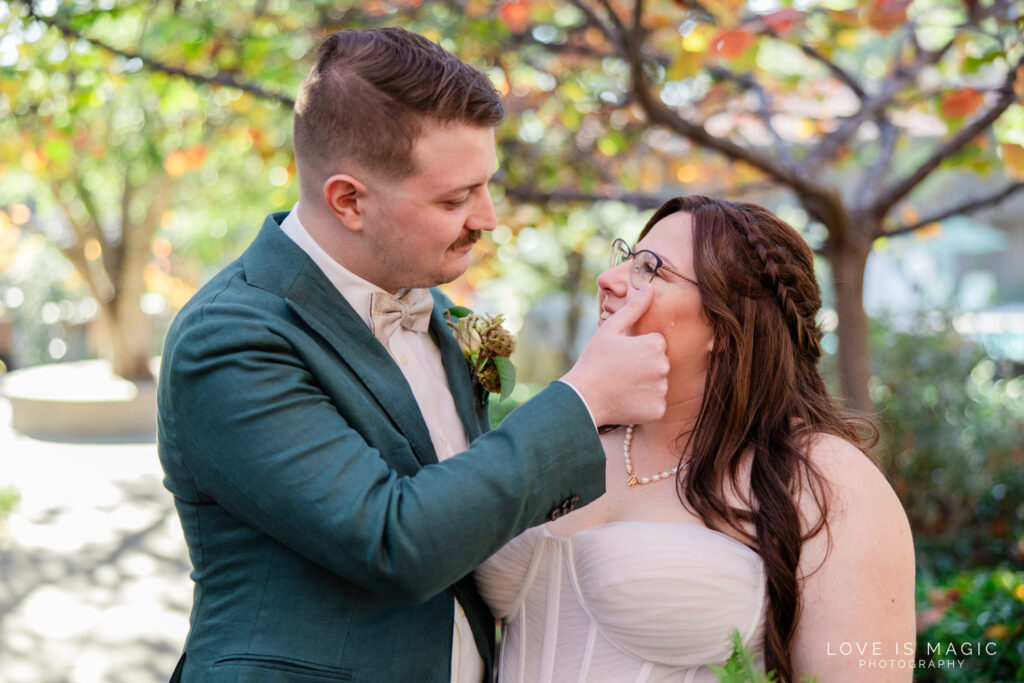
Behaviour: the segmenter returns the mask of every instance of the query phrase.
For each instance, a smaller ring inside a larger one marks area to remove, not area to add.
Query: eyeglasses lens
[[[617,239],[613,242],[610,263],[610,267],[616,267],[628,261],[633,260],[630,270],[630,283],[632,287],[639,289],[652,281],[659,267],[657,258],[650,252],[642,250],[636,253],[632,252],[627,244],[622,239]]]
[[[613,242],[610,262],[610,267],[616,267],[629,260],[632,254],[625,242],[619,239],[618,239]]]
[[[637,289],[641,289],[653,280],[658,268],[658,261],[650,252],[642,251],[634,254],[634,259],[633,266],[631,270],[631,285]]]

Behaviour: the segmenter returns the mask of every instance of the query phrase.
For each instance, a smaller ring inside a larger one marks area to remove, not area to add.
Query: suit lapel
[[[445,304],[443,295],[436,290],[432,290],[435,302],[431,318],[429,331],[439,348],[449,387],[458,414],[465,428],[468,441],[471,442],[482,434],[477,418],[476,407],[477,403],[468,367],[463,354],[445,320]]]
[[[279,223],[287,213],[269,215],[260,234],[243,257],[249,283],[279,294],[292,311],[331,345],[341,359],[359,379],[396,427],[408,440],[419,462],[424,465],[437,462],[437,457],[419,407],[405,377],[386,350],[371,333],[361,318],[306,254],[280,230]]]

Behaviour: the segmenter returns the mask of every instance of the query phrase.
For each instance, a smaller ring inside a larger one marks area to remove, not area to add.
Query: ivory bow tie
[[[407,289],[399,296],[393,296],[385,292],[376,292],[371,295],[370,310],[371,332],[390,351],[389,340],[399,327],[419,332],[428,330],[430,317],[433,307],[433,299],[428,289]]]

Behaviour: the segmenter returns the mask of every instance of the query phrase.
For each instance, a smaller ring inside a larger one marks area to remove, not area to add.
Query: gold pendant
[[[630,474],[629,478],[627,481],[627,486],[632,487],[639,484],[637,477],[635,472]]]

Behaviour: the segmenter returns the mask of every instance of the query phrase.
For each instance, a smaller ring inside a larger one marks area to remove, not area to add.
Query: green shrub
[[[1024,420],[1024,376],[1014,376],[1014,367],[988,358],[980,345],[961,339],[946,319],[919,319],[912,329],[901,333],[876,323],[873,332],[874,373],[870,389],[879,413],[882,441],[880,448],[882,466],[903,503],[913,527],[922,573],[946,577],[968,567],[1008,565],[1022,561],[1020,541],[1024,535]]]
[[[925,581],[918,582],[919,619],[915,680],[925,682],[937,681],[981,683],[1024,680],[1024,639],[1020,636],[1024,628],[1024,571],[982,569],[963,573],[942,584]],[[945,660],[944,666],[938,666],[940,660]]]
[[[913,680],[918,683],[998,683],[1024,680],[1024,572],[1004,569],[983,569],[962,573],[943,583],[920,579],[917,584],[918,629]],[[739,632],[734,630],[731,636],[732,654],[724,667],[711,666],[720,683],[771,683],[778,680],[774,672],[766,673],[758,667],[750,650],[743,646]],[[805,674],[799,681],[810,683],[818,677]]]

